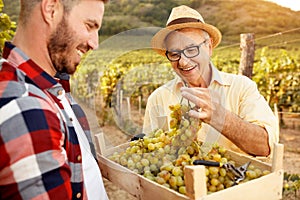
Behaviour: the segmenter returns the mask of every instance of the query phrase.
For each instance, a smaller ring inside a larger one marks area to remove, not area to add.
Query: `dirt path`
[[[280,135],[280,143],[285,144],[284,151],[284,161],[283,165],[285,172],[289,173],[300,174],[300,131],[298,130],[282,129]],[[131,138],[120,131],[120,130],[113,126],[106,126],[101,129],[98,124],[96,114],[93,109],[87,108],[83,103],[79,103],[85,111],[93,134],[103,131],[106,141],[107,142],[114,146],[125,143]],[[125,191],[116,186],[108,180],[104,179],[104,184],[108,194],[110,200],[135,200],[135,198]],[[285,200],[291,200],[295,198],[282,198]]]

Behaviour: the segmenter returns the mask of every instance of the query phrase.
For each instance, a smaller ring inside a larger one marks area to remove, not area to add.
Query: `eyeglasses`
[[[167,57],[171,62],[175,62],[179,60],[180,60],[182,52],[186,58],[192,58],[198,56],[200,52],[200,47],[204,44],[205,44],[207,40],[204,40],[203,42],[196,46],[193,46],[183,49],[184,50],[170,51],[167,50],[165,54]]]

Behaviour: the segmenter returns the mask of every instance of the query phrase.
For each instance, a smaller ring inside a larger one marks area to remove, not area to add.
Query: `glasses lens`
[[[176,61],[180,59],[180,53],[178,52],[169,52],[169,50],[166,54],[169,60],[172,61]]]
[[[199,53],[199,47],[197,46],[192,46],[194,47],[190,47],[185,49],[184,50],[183,52],[186,57],[191,58],[197,56]]]

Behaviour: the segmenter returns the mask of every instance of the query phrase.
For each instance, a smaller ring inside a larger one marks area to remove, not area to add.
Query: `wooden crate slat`
[[[283,173],[283,169],[278,171],[250,181],[245,183],[240,184],[220,191],[212,193],[206,196],[198,198],[200,200],[222,200],[226,199],[235,200],[258,200],[262,199],[269,200],[278,200],[282,198],[282,187]]]

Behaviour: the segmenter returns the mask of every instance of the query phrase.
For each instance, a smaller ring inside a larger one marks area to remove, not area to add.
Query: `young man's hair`
[[[39,3],[43,0],[20,0],[20,7],[19,24],[26,24],[29,17],[32,12],[32,11],[38,3]],[[84,0],[60,0],[64,7],[64,11],[66,15],[67,14],[71,11],[74,6],[75,5]],[[98,1],[102,1],[105,3],[106,3],[110,0],[100,0]]]

